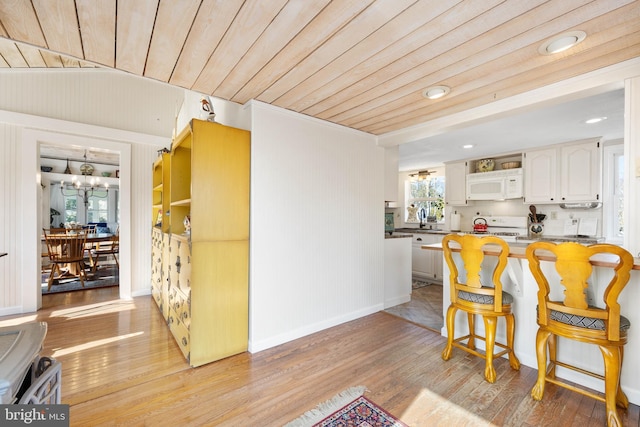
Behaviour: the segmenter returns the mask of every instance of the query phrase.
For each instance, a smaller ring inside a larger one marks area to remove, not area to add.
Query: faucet
[[[424,221],[426,217],[426,212],[424,208],[421,208],[419,212],[420,223],[419,224],[419,228],[421,228],[421,229],[425,227]]]

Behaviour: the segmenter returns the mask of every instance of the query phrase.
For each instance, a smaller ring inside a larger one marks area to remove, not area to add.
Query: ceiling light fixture
[[[412,179],[412,181],[421,181],[427,179],[429,175],[430,175],[436,172],[437,171],[433,171],[423,170],[424,171],[419,171],[415,173],[409,175]]]
[[[553,38],[548,40],[539,47],[538,52],[544,55],[550,55],[564,51],[574,46],[583,41],[586,37],[586,33],[583,31],[573,31],[561,34]]]
[[[473,148],[473,144],[466,144],[462,146],[462,148],[467,149]]]
[[[428,99],[433,100],[441,98],[448,94],[450,91],[450,87],[439,85],[441,86],[434,86],[426,89],[422,92],[422,96]]]
[[[596,118],[592,118],[585,121],[586,124],[592,124],[600,122],[607,119],[607,117],[594,117]]]

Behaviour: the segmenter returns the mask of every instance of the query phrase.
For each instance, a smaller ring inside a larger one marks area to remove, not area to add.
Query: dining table
[[[108,242],[112,240],[114,235],[113,233],[90,233],[86,235],[86,244],[95,244],[98,249],[101,242]],[[80,272],[78,268],[77,264],[74,263],[66,265],[68,275],[78,276]],[[46,240],[44,234],[41,239],[44,243]],[[93,259],[91,259],[91,263],[93,263]]]

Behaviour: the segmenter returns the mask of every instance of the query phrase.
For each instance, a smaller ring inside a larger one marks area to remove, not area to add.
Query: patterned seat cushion
[[[494,305],[494,297],[489,295],[485,295],[472,293],[464,291],[458,291],[458,298],[467,301],[475,303]],[[508,293],[503,291],[502,294],[502,300],[504,305],[508,305],[513,303],[513,299],[512,295]]]
[[[555,310],[551,310],[550,316],[552,320],[567,324],[572,326],[605,331],[605,322],[601,319],[569,314],[561,312]],[[625,316],[620,316],[620,330],[623,331],[630,329],[630,322]]]

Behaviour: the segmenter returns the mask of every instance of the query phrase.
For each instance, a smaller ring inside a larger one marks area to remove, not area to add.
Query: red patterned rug
[[[330,400],[320,405],[315,409],[306,413],[301,417],[287,424],[285,427],[303,427],[307,426],[320,427],[372,427],[376,426],[387,427],[408,427],[407,425],[362,395],[367,388],[360,386],[346,390]],[[344,404],[345,401],[349,403]]]

